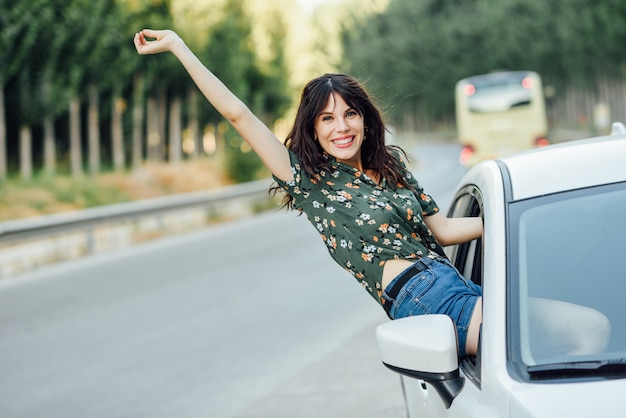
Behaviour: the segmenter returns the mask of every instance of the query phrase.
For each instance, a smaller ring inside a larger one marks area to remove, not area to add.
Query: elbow
[[[229,123],[236,127],[240,122],[250,111],[246,105],[242,101],[236,100],[238,101],[226,111],[222,115],[227,119]]]
[[[435,235],[436,240],[442,247],[446,247],[452,245],[462,244],[479,238],[482,236],[482,233],[478,234],[469,233],[460,235],[452,233],[444,234]]]
[[[436,237],[437,241],[440,245],[440,246],[445,247],[456,244],[457,243],[453,240],[449,239],[446,237]]]

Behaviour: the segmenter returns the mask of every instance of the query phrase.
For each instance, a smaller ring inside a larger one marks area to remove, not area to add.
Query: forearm
[[[439,243],[443,246],[454,245],[470,241],[481,237],[483,232],[483,223],[481,217],[472,217],[448,218],[441,214],[426,217],[425,221],[427,225],[431,230]]]
[[[483,232],[483,223],[481,217],[464,217],[462,218],[448,218],[448,225],[449,231],[447,235],[447,243],[444,245],[452,245],[467,242],[481,237]]]
[[[251,113],[245,104],[232,93],[199,59],[188,47],[181,38],[177,38],[172,42],[171,51],[182,64],[206,99],[213,105],[220,114],[236,127],[237,122],[243,117]]]

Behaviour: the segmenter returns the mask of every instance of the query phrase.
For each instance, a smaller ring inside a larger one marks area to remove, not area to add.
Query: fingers
[[[139,51],[140,53],[141,44],[139,32],[134,35],[133,42],[135,47],[138,53]]]
[[[149,29],[144,29],[134,35],[134,44],[138,53],[143,54],[148,54],[152,53],[150,43],[154,42],[156,41],[148,41],[147,38],[155,38],[158,42],[158,36],[161,31],[157,31]]]
[[[138,53],[141,54],[145,53],[144,48],[146,46],[147,42],[145,38],[140,31],[136,33],[133,40],[134,42],[135,47]]]
[[[134,41],[136,49],[139,54],[153,54],[167,51],[170,49],[173,37],[173,32],[168,30],[160,30],[144,29],[135,34]]]
[[[143,43],[147,42],[146,38],[155,38],[157,41],[160,37],[160,33],[164,31],[160,31],[149,29],[143,29],[138,33]]]

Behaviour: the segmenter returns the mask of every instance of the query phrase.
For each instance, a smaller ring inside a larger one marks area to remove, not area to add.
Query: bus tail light
[[[460,152],[459,161],[462,165],[468,165],[469,162],[471,158],[475,151],[473,146],[469,145],[464,145]]]
[[[550,145],[550,143],[548,139],[544,137],[540,137],[535,139],[535,146],[538,147],[542,147]]]
[[[474,95],[476,91],[476,87],[472,84],[466,84],[463,88],[463,90],[466,96],[470,96]]]
[[[533,85],[533,79],[530,77],[525,77],[522,81],[521,83],[523,87],[524,88],[529,90],[532,89]]]

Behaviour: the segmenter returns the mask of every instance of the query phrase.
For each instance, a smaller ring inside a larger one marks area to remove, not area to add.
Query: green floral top
[[[362,172],[327,155],[330,164],[335,170],[331,172],[319,171],[319,178],[313,178],[302,168],[296,155],[289,150],[294,180],[285,182],[273,177],[294,199],[295,208],[305,213],[312,224],[319,232],[332,258],[355,277],[368,292],[381,304],[381,283],[384,263],[391,259],[419,259],[431,250],[444,254],[422,217],[432,215],[440,211],[433,199],[425,193],[415,178],[407,171],[407,182],[413,186],[417,193],[400,186],[393,190],[384,181],[379,185]]]

